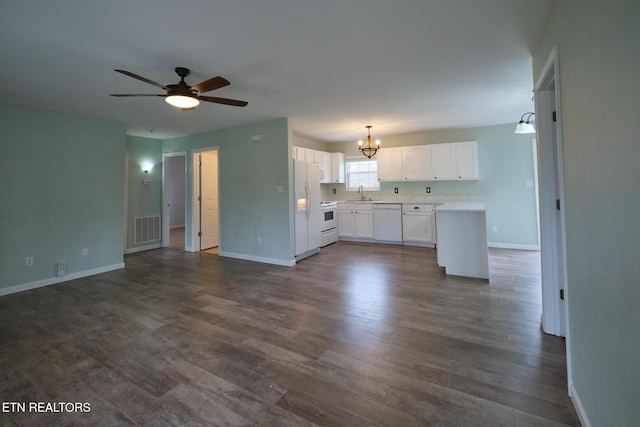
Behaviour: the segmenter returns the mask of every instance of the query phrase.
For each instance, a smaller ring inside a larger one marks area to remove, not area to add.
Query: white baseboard
[[[124,268],[125,264],[123,262],[115,264],[88,270],[81,271],[58,277],[53,277],[40,280],[34,282],[26,283],[5,288],[0,288],[0,296],[6,295],[29,290],[51,285],[102,273]]]
[[[124,251],[125,254],[129,254],[144,251],[160,248],[162,247],[162,243],[160,242],[155,244],[138,247],[129,248]]]
[[[539,246],[535,245],[510,244],[504,243],[488,242],[488,247],[493,248],[509,249],[522,250],[540,250]]]
[[[583,406],[578,394],[572,382],[569,387],[571,399],[574,407],[577,413],[579,419],[581,423],[582,427],[591,427],[592,425],[589,420]]]
[[[220,256],[251,261],[264,263],[284,266],[291,267],[295,265],[295,259],[289,261],[285,260],[269,258],[250,255],[244,254],[233,253],[224,251],[219,251],[218,255]]]

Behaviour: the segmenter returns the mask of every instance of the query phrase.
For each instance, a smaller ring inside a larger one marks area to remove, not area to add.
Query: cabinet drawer
[[[425,213],[429,213],[433,212],[434,206],[433,204],[402,204],[402,211],[404,212]]]
[[[373,209],[373,204],[371,203],[339,203],[338,205],[338,209],[340,210],[359,211],[372,211]]]

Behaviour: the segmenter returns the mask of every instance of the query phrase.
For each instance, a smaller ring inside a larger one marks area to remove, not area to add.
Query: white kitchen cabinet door
[[[457,169],[456,152],[457,144],[447,143],[443,144],[437,144],[431,145],[431,172],[433,180],[454,180],[458,179]]]
[[[345,183],[344,164],[344,153],[336,152],[331,154],[331,182],[336,183]]]
[[[430,180],[432,176],[431,169],[431,147],[428,145],[423,145],[417,146],[402,147],[402,166],[404,178],[403,181],[425,181]]]
[[[338,233],[339,237],[344,238],[355,238],[356,236],[355,214],[349,210],[344,210],[338,209]]]
[[[402,147],[393,147],[391,148],[381,148],[376,155],[377,161],[377,168],[378,180],[383,182],[388,181],[403,181]]]
[[[370,239],[374,239],[373,226],[373,211],[366,211],[358,210],[355,214],[355,220],[356,238]]]
[[[321,183],[332,183],[332,157],[331,153],[325,152],[320,152],[322,161],[320,165],[321,173]]]
[[[455,143],[455,153],[457,169],[457,179],[464,180],[475,180],[479,179],[478,168],[477,141],[470,141],[466,142]]]
[[[295,160],[308,162],[306,161],[312,161],[313,154],[310,154],[308,156],[307,152],[311,150],[309,150],[303,147],[294,147],[296,154],[296,156]],[[307,158],[309,157],[310,159]]]

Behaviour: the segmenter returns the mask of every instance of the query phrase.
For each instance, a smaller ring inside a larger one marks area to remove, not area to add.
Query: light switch
[[[282,193],[284,192],[284,188],[283,185],[278,185],[277,187],[277,191],[278,193]]]

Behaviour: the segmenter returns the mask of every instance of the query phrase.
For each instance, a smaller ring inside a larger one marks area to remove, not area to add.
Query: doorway
[[[169,247],[182,250],[186,249],[185,229],[186,221],[186,152],[163,153],[163,241],[163,247]]]
[[[218,149],[203,149],[193,153],[194,174],[193,178],[194,198],[193,232],[194,251],[204,251],[217,254],[217,249],[220,243],[219,234],[219,214]]]
[[[543,307],[542,325],[545,332],[553,335],[566,336],[566,303],[568,296],[566,289],[566,260],[565,243],[564,193],[563,151],[562,144],[559,78],[557,59],[557,48],[554,49],[536,85],[535,91],[536,107],[537,133],[539,148],[540,213],[541,249],[541,268]]]

